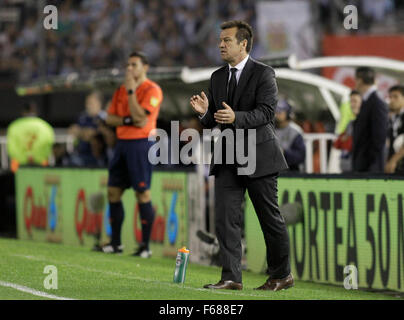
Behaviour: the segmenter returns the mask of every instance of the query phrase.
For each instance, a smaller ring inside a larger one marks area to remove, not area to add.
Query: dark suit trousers
[[[275,174],[257,178],[250,178],[246,176],[238,176],[236,167],[232,165],[220,165],[215,178],[215,217],[216,233],[219,243],[222,256],[222,276],[221,280],[232,280],[236,282],[242,282],[241,261],[242,254],[241,243],[242,204],[246,190],[247,190],[257,215],[265,240],[267,257],[268,271],[271,278],[278,279],[286,277],[290,272],[289,249],[289,239],[286,225],[283,218],[280,214],[277,198],[277,180],[278,174]]]

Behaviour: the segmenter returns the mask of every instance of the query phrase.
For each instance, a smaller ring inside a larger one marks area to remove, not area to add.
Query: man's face
[[[222,30],[220,36],[220,41],[219,46],[220,50],[220,54],[223,61],[230,63],[239,59],[242,53],[246,51],[247,40],[244,40],[239,43],[236,37],[237,27],[232,27],[234,28],[230,28]]]
[[[390,99],[389,107],[390,111],[395,112],[396,112],[400,111],[401,108],[404,108],[404,96],[398,91],[393,91],[389,93],[389,101]]]
[[[287,112],[285,111],[278,111],[276,112],[275,113],[275,119],[277,123],[282,123],[286,121],[287,121]]]
[[[92,94],[91,94],[86,97],[86,109],[88,114],[93,117],[97,115],[98,115],[101,110],[102,106],[100,101],[99,100],[96,95]]]
[[[127,71],[131,73],[131,74],[134,78],[136,80],[140,78],[145,75],[148,69],[148,65],[143,64],[141,58],[139,57],[132,57],[128,59],[127,66]]]
[[[356,94],[354,94],[350,96],[350,104],[352,112],[356,115],[358,115],[359,114],[362,100],[360,95]]]

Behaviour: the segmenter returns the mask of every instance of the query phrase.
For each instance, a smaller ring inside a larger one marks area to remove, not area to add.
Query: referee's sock
[[[153,222],[154,222],[155,214],[151,201],[150,201],[146,203],[139,203],[140,216],[142,225],[142,241],[148,250],[149,248],[149,243]]]
[[[111,239],[111,244],[117,246],[121,245],[121,229],[124,218],[124,209],[121,201],[119,202],[113,203],[109,202],[110,210],[110,222],[112,234]]]

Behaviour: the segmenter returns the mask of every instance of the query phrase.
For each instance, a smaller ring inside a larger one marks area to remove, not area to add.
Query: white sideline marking
[[[56,300],[76,300],[70,298],[62,297],[45,293],[31,288],[16,284],[2,281],[0,279],[0,286],[13,288],[14,289],[27,293],[37,296],[43,297]]]
[[[141,281],[154,283],[159,284],[163,284],[166,286],[174,287],[178,288],[180,286],[177,284],[164,282],[162,281],[143,278],[136,276],[128,275],[115,272],[108,271],[91,268],[87,268],[82,266],[54,260],[45,258],[19,254],[11,254],[11,256],[37,261],[49,262],[55,264],[63,265],[69,267],[75,268],[95,273],[101,273],[107,275],[114,276],[127,279],[137,280]],[[259,297],[265,297],[265,295],[260,295],[239,293],[233,292],[212,291],[208,289],[190,287],[184,285],[180,287],[182,288],[202,292],[226,295],[238,296]]]

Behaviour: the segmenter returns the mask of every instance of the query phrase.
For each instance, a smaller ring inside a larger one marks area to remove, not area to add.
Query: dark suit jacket
[[[386,104],[381,100],[376,91],[371,94],[367,100],[362,103],[359,115],[354,122],[353,139],[353,149],[352,153],[353,157],[353,170],[359,172],[383,172],[384,168],[384,154],[388,125],[388,110]]]
[[[275,173],[288,168],[277,138],[275,134],[274,125],[274,117],[278,91],[275,76],[274,70],[270,67],[251,58],[249,58],[242,72],[235,92],[233,106],[231,106],[235,112],[235,121],[231,129],[256,129],[256,169],[254,173],[247,176],[254,177],[259,177]],[[227,100],[227,86],[229,75],[229,69],[227,64],[214,72],[211,77],[208,96],[209,100],[209,108],[207,114],[201,119],[201,123],[207,128],[212,128],[218,125],[214,118],[214,114],[218,109],[223,109],[222,102]],[[247,155],[248,143],[247,130],[244,130],[244,145],[245,155]],[[210,174],[213,175],[216,173],[214,160],[215,154],[211,161]],[[223,130],[226,126],[220,125],[219,127]]]

